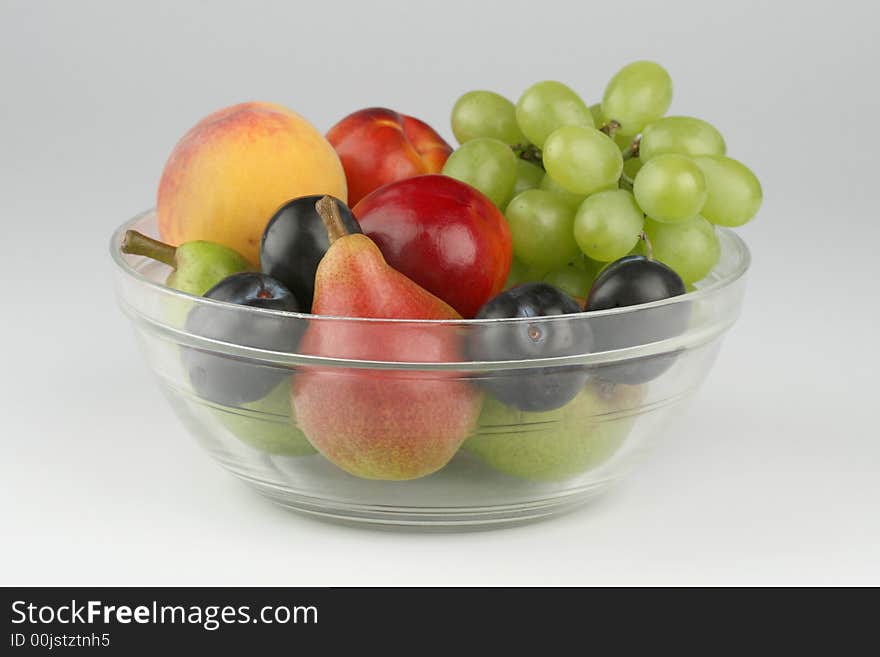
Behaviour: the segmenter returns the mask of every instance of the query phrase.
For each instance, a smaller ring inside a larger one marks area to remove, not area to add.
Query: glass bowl
[[[120,226],[111,241],[119,303],[128,316],[151,369],[183,424],[221,465],[270,500],[305,513],[351,522],[455,528],[521,522],[564,512],[604,491],[647,449],[707,376],[726,332],[739,315],[750,256],[746,244],[730,230],[718,229],[722,257],[712,272],[686,295],[639,306],[557,317],[504,320],[419,321],[334,318],[250,308],[191,296],[162,285],[170,269],[161,263],[120,253],[120,243],[127,228],[157,236],[155,211],[149,211]],[[473,346],[498,340],[524,345],[522,354],[504,361],[475,357]],[[533,357],[530,340],[588,335],[593,338],[561,340],[569,346],[550,357]],[[266,348],[265,335],[284,335],[293,348]]]

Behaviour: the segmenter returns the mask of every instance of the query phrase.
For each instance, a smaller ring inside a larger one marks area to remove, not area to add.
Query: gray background
[[[876,123],[880,107],[876,5],[866,2],[523,2],[193,3],[2,2],[0,6],[0,287],[2,291],[0,419],[0,584],[90,583],[323,584],[880,583],[880,438],[878,430],[878,169]],[[205,113],[235,102],[257,98],[287,104],[324,129],[351,110],[381,104],[428,120],[451,139],[447,115],[456,96],[470,88],[492,88],[514,98],[533,81],[550,77],[566,81],[594,103],[614,70],[639,57],[657,59],[670,70],[676,87],[672,112],[701,116],[721,127],[732,155],[751,165],[764,183],[765,202],[759,217],[742,232],[755,253],[746,306],[709,379],[694,403],[630,479],[584,511],[528,527],[465,535],[415,535],[340,528],[282,511],[252,494],[202,454],[165,405],[114,302],[107,239],[117,224],[153,204],[159,173],[177,138]]]

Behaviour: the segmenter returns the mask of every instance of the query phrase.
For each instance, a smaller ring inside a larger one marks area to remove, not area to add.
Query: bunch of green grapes
[[[725,140],[716,128],[699,118],[665,115],[672,101],[672,82],[666,70],[652,61],[638,61],[625,66],[610,79],[600,103],[587,105],[578,93],[559,81],[541,81],[528,88],[515,103],[492,91],[470,91],[457,100],[452,112],[452,129],[461,146],[449,157],[443,172],[479,189],[505,213],[512,235],[515,259],[508,285],[543,279],[577,297],[585,298],[597,273],[606,264],[634,252],[641,239],[651,243],[653,258],[671,266],[689,286],[706,276],[717,263],[721,251],[714,226],[739,227],[753,218],[761,205],[762,189],[756,177],[745,165],[727,156]]]

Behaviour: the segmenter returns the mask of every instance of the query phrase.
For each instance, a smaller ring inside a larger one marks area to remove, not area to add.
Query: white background
[[[0,382],[0,584],[880,584],[880,432],[877,424],[880,214],[876,124],[879,111],[877,8],[869,2],[507,2],[193,3],[0,2],[0,343],[3,355]],[[755,255],[743,317],[728,337],[716,367],[693,404],[634,475],[597,503],[570,515],[526,527],[470,534],[426,535],[339,527],[283,511],[250,492],[203,455],[166,406],[113,299],[112,268],[105,244],[120,222],[152,205],[161,167],[178,137],[205,113],[250,98],[281,102],[310,118],[322,131],[353,109],[380,104],[426,119],[451,139],[447,115],[457,95],[472,88],[492,88],[514,98],[532,82],[550,77],[568,82],[593,103],[617,67],[639,58],[658,59],[676,82],[672,113],[698,115],[721,127],[732,155],[751,165],[765,184],[765,204],[757,220],[742,231]]]

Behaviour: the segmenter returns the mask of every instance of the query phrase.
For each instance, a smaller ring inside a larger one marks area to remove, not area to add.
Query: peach
[[[343,118],[328,131],[327,138],[336,150],[344,167],[348,185],[348,202],[352,207],[372,191],[387,184],[415,176],[440,172],[452,151],[451,146],[434,130],[427,124],[413,117],[401,114],[389,109],[376,107],[359,110]]]
[[[157,212],[160,237],[174,246],[192,240],[207,240],[220,243],[236,250],[255,265],[259,263],[259,249],[263,230],[275,211],[288,200],[305,195],[328,194],[347,201],[347,186],[341,162],[329,142],[299,114],[280,105],[262,102],[247,102],[222,109],[203,119],[187,132],[174,148],[164,168],[158,190]]]

